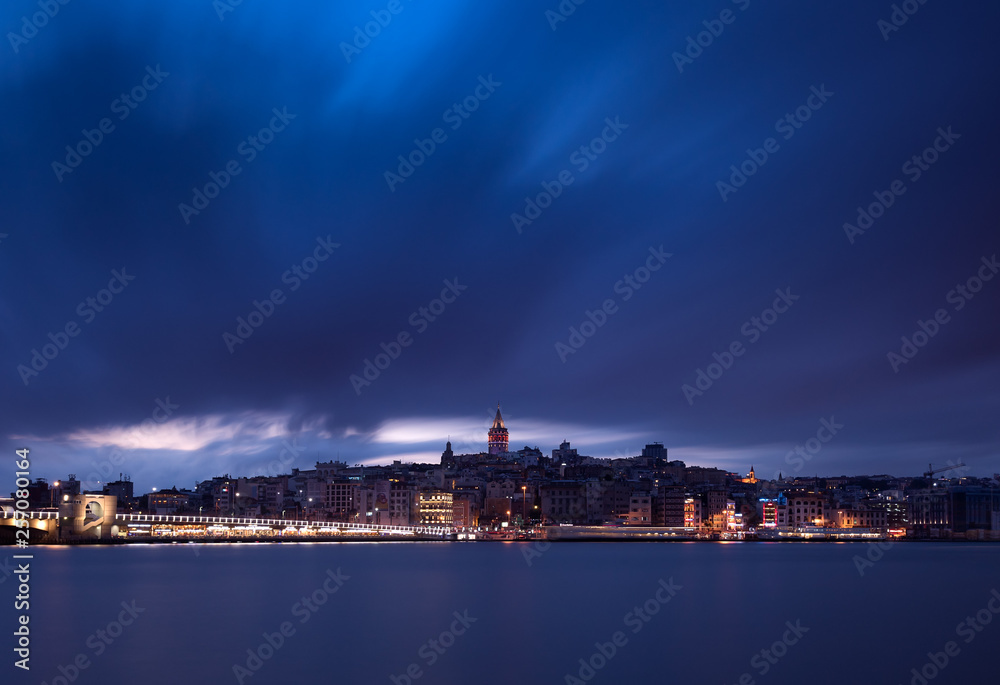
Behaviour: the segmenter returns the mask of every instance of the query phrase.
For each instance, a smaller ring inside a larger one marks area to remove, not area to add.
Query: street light
[[[522,485],[522,520],[521,525],[524,526],[526,519],[526,486]]]
[[[53,484],[53,488],[49,488],[50,492],[50,508],[54,507],[53,502],[54,488],[58,488],[60,485],[60,481],[56,480]]]

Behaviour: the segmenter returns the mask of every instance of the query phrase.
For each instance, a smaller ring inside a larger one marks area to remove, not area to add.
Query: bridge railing
[[[17,518],[24,518],[45,520],[58,519],[59,515],[57,511],[42,511],[24,510],[22,515],[18,513]],[[15,518],[14,512],[5,509],[0,511],[0,518],[5,519],[11,519]]]
[[[455,528],[423,526],[410,526],[345,522],[315,521],[288,519],[281,519],[172,514],[132,514],[118,513],[115,520],[124,523],[159,523],[188,525],[205,524],[228,525],[245,525],[275,527],[289,527],[328,530],[358,530],[379,532],[438,535],[444,536],[455,532]]]

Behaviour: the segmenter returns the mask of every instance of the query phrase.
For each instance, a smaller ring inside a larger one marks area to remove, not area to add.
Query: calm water
[[[90,666],[78,674],[75,683],[238,683],[233,664],[247,668],[248,648],[255,650],[287,621],[285,643],[247,670],[243,683],[393,683],[410,668],[416,683],[564,683],[566,674],[579,675],[581,657],[599,666],[589,683],[706,683],[715,685],[743,683],[911,683],[913,669],[954,640],[959,651],[930,683],[999,682],[995,647],[1000,641],[1000,617],[976,630],[955,631],[967,616],[993,617],[987,606],[994,588],[1000,589],[1000,545],[896,544],[861,577],[852,558],[869,548],[854,544],[707,544],[575,543],[555,545],[527,564],[522,543],[329,543],[325,544],[35,548],[32,584],[33,667],[30,678],[17,676],[15,682],[60,683],[58,668],[85,654]],[[11,633],[14,581],[0,582],[2,634]],[[610,659],[599,655],[594,643],[613,643],[617,631],[619,643]],[[105,641],[96,633],[122,617],[132,625],[111,628]],[[6,637],[4,673],[14,672]],[[121,606],[133,602],[138,615],[134,620]],[[302,604],[310,594],[324,604]]]

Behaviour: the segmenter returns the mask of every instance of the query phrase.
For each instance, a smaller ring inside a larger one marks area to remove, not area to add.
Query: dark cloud
[[[779,468],[788,449],[812,436],[820,419],[833,415],[847,427],[814,463],[820,474],[850,471],[918,473],[924,462],[963,457],[980,473],[997,472],[998,281],[990,282],[959,312],[947,296],[996,251],[997,49],[991,32],[999,10],[928,3],[886,41],[876,24],[892,7],[868,3],[702,3],[673,9],[655,2],[585,3],[552,31],[544,2],[485,8],[454,2],[408,3],[348,63],[341,45],[387,4],[304,2],[281,8],[243,3],[219,19],[211,1],[162,4],[72,3],[1,60],[4,223],[0,245],[0,340],[7,366],[3,395],[5,445],[28,442],[50,458],[48,476],[84,470],[114,443],[114,429],[139,426],[159,398],[172,397],[181,423],[132,451],[126,469],[151,484],[261,468],[292,435],[310,445],[299,459],[377,460],[433,456],[450,432],[470,443],[497,398],[511,414],[511,439],[550,449],[565,437],[596,457],[635,451],[645,440],[662,439],[679,456],[733,468]],[[951,320],[896,374],[885,357],[941,307]],[[899,178],[908,190],[851,245],[842,226]],[[691,407],[681,389],[736,340],[747,349]],[[780,147],[724,202],[716,185],[771,136]],[[232,354],[222,338],[278,287],[285,298]],[[17,369],[72,321],[81,331],[25,386]],[[413,340],[359,395],[349,380],[403,331]],[[566,170],[574,180],[518,234],[510,217]],[[52,168],[107,116],[116,126],[61,182]],[[787,288],[800,299],[753,343],[740,329]],[[728,7],[734,20],[679,73],[674,55]],[[961,136],[915,181],[901,168],[950,126]],[[77,309],[123,268],[136,278],[88,323]],[[610,298],[615,312],[563,363],[556,348]],[[232,160],[241,171],[187,223],[179,212]],[[673,256],[626,300],[620,283],[661,247]],[[143,83],[148,68],[168,73],[122,120],[114,102]],[[308,268],[319,238],[341,245],[293,290],[289,269]],[[833,93],[795,129],[775,123],[809,102],[814,87]],[[4,8],[0,26],[14,33],[38,5],[21,0]],[[384,176],[421,145],[423,162],[391,190]],[[467,288],[429,321],[447,278]],[[615,117],[624,125],[613,140],[581,154]],[[275,108],[295,115],[268,135]],[[448,137],[427,153],[436,128]]]

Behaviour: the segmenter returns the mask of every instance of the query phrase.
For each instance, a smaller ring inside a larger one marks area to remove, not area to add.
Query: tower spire
[[[508,452],[509,436],[501,414],[499,401],[497,407],[497,411],[492,425],[488,433],[488,449],[490,454],[498,454]]]

